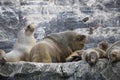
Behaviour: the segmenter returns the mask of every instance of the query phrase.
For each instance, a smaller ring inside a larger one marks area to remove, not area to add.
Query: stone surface
[[[89,64],[87,64],[87,63],[83,61],[71,63],[54,63],[50,64],[44,63],[32,63],[26,62],[12,63],[8,63],[4,65],[1,65],[0,68],[0,74],[2,79],[15,80],[13,79],[18,80],[42,80],[40,79],[44,80],[48,80],[49,77],[49,80],[89,80],[87,79],[92,80],[97,80],[99,77],[99,80],[105,80],[106,77],[109,77],[105,75],[105,71],[104,70],[106,69],[108,62],[107,64],[107,60],[101,60],[94,66],[89,66]],[[103,75],[100,73],[102,72],[104,71],[104,78]]]
[[[49,80],[47,79],[52,80],[119,80],[120,76],[120,62],[119,62],[115,64],[111,64],[105,59],[100,59],[95,65],[91,66],[87,63],[83,61],[67,63],[36,63],[26,62],[12,63],[8,63],[4,65],[0,65],[0,79],[5,80]]]
[[[93,32],[93,34],[89,34],[89,29],[87,28],[78,28],[73,31],[83,34],[85,34],[87,37],[87,43],[85,44],[85,48],[95,47],[98,43],[104,40],[108,41],[110,44],[115,42],[116,41],[120,40],[120,27],[109,27],[103,28],[102,27],[95,29]],[[14,42],[14,40],[12,41],[0,41],[0,49],[2,49],[6,51],[7,52],[11,50],[13,46]],[[38,40],[36,41],[40,41],[41,38],[44,38],[45,34],[45,31],[41,28],[42,29],[38,29],[35,35],[36,39]],[[36,37],[36,35],[39,35],[39,37]]]
[[[55,32],[59,32],[67,30],[73,30],[78,28],[97,27],[120,27],[120,15],[119,11],[120,4],[119,0],[77,0],[8,0],[0,0],[0,41],[10,41],[14,42],[17,36],[18,31],[22,28],[27,24],[32,23],[34,23],[36,27],[35,34],[37,41],[41,40],[45,35],[51,33]],[[85,23],[80,21],[85,17],[89,17],[89,21]]]
[[[120,4],[119,0],[8,0],[0,0],[0,41],[12,41],[15,39],[16,39],[17,34],[20,29],[26,25],[24,24],[33,23],[36,25],[36,30],[35,34],[37,39],[40,40],[45,35],[54,32],[58,32],[68,30],[72,30],[78,28],[94,27],[98,26],[107,27],[120,27]],[[88,17],[90,18],[88,22],[84,23],[85,22],[80,22],[84,17]],[[37,34],[40,32],[42,34]]]
[[[88,41],[84,48],[87,48],[92,47],[98,45],[96,44],[102,40],[106,40],[111,43],[116,42],[114,41],[120,40],[120,1],[118,0],[0,0],[0,49],[4,49],[7,52],[11,50],[16,39],[18,31],[25,26],[30,23],[34,23],[36,27],[35,33],[35,37],[37,41],[41,40],[44,36],[50,33],[57,32],[59,32],[67,30],[74,30],[83,34],[86,34],[88,37]],[[120,78],[120,63],[119,63],[112,65],[108,64],[107,60],[100,60],[96,65],[91,67],[86,63],[82,61],[73,63],[48,64],[36,63],[28,63],[23,62],[15,63],[9,63],[5,65],[0,65],[0,80],[53,80],[119,80]],[[89,30],[88,26],[94,28],[93,33],[94,34],[89,35]],[[81,22],[81,20],[86,17],[89,17],[89,20],[86,22]]]

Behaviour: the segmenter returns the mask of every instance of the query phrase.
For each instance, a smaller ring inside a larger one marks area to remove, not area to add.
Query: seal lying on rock
[[[2,56],[2,61],[0,61],[0,62],[4,63],[3,60],[3,58],[5,62],[13,62],[24,61],[28,61],[29,59],[29,53],[31,49],[36,43],[36,41],[33,34],[34,33],[34,29],[35,27],[31,24],[21,30],[20,31],[18,34],[18,36],[15,44],[14,45],[13,49],[11,49],[13,50],[7,53],[3,56],[4,55],[0,55],[1,58]]]
[[[83,59],[84,60],[88,62],[89,64],[93,64],[97,62],[99,58],[107,58],[106,50],[108,47],[108,43],[109,42],[103,41],[99,43],[96,48],[91,48],[84,50],[80,50],[76,51],[66,58],[66,62],[78,61]]]
[[[65,62],[66,57],[68,57],[73,52],[77,50],[79,50],[83,48],[86,41],[86,36],[73,31],[63,31],[65,32],[55,33],[50,34],[43,39],[43,40],[38,43],[31,49],[30,56],[30,61],[35,62],[43,62],[47,63],[54,62]]]
[[[110,52],[108,57],[110,62],[113,63],[120,61],[120,47],[119,49],[115,49]]]
[[[91,65],[95,64],[98,60],[98,59],[103,58],[107,58],[107,56],[106,52],[99,48],[92,48],[85,50],[83,54],[82,55],[82,60],[84,60],[90,64]]]
[[[101,49],[105,51],[107,51],[107,50],[109,47],[109,43],[106,41],[102,41],[98,43],[100,44],[96,45]]]
[[[91,65],[95,64],[98,60],[98,59],[103,58],[107,58],[106,48],[107,50],[109,45],[108,42],[104,41],[103,41],[101,42],[100,42],[96,48],[92,48],[85,50],[83,54],[82,55],[82,59],[86,61]]]
[[[108,48],[110,49],[107,50],[108,57],[110,62],[113,63],[120,61],[120,41],[117,41],[111,45],[112,46]]]

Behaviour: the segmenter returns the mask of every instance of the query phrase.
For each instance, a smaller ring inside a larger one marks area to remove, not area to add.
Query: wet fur
[[[79,60],[83,59],[88,61],[89,60],[86,58],[84,57],[88,56],[88,59],[91,54],[92,51],[95,55],[96,53],[95,57],[98,58],[107,58],[106,50],[107,50],[109,45],[107,41],[102,41],[100,42],[99,42],[96,48],[92,48],[85,50],[79,50],[74,52],[69,56],[66,58],[66,62],[78,61]],[[81,58],[82,56],[83,54],[83,58]],[[98,60],[97,58],[95,62]]]
[[[58,33],[53,33],[48,35],[41,41],[35,45],[32,49],[30,53],[31,57],[30,55],[30,61],[35,62],[43,62],[47,63],[56,62],[65,62],[65,60],[70,54],[76,50],[79,50],[83,48],[86,41],[86,36],[84,35],[82,35],[72,31],[66,31]]]
[[[85,50],[83,54],[82,55],[82,60],[86,61],[87,62],[91,65],[95,64],[100,58],[106,58],[107,57],[106,52],[99,48],[92,48]]]
[[[20,31],[18,34],[17,40],[16,41],[12,50],[6,54],[6,61],[9,62],[13,62],[24,61],[28,61],[29,59],[29,53],[31,49],[36,43],[36,41],[34,37],[34,29],[35,27],[31,24],[21,30]]]
[[[108,58],[111,63],[119,62],[120,60],[120,41],[117,41],[111,45],[107,50]]]
[[[66,62],[70,62],[83,60],[82,59],[82,52],[83,54],[84,50],[78,50],[74,52],[72,54],[66,58]]]

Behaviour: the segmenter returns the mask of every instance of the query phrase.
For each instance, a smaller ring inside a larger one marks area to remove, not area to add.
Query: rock
[[[45,35],[51,33],[55,32],[59,32],[67,30],[71,30],[79,28],[94,27],[98,26],[107,27],[119,27],[120,25],[120,20],[119,11],[120,11],[119,7],[120,5],[119,0],[39,0],[19,0],[0,0],[0,41],[12,41],[18,36],[16,35],[21,28],[25,26],[25,24],[32,23],[33,23],[37,26],[36,29],[36,33],[35,31],[36,37],[36,38],[40,40],[40,36],[42,38],[41,34],[37,34],[40,32],[37,29],[41,28],[44,30],[43,33],[42,33],[43,35],[45,30]],[[80,22],[84,17],[89,17],[89,20],[86,22]],[[25,19],[27,20],[24,20]]]
[[[18,0],[10,0],[12,1],[5,0],[1,0],[0,3],[1,3],[0,8],[0,32],[1,34],[2,32],[2,36],[0,33],[0,42],[1,40],[5,40],[3,41],[15,38],[15,33],[14,32],[16,31],[13,31],[18,29],[18,26],[17,26],[19,23],[19,10],[20,12],[19,4]]]
[[[102,73],[105,70],[108,64],[108,61],[104,59],[103,60],[99,60],[95,66],[91,66],[87,63],[83,61],[76,62],[62,63],[38,63],[24,62],[12,63],[8,63],[4,65],[0,65],[0,74],[2,79],[19,80],[31,80],[35,79],[36,80],[48,80],[49,77],[49,80],[78,80],[105,80],[105,78],[103,78],[107,76],[102,77],[104,76],[103,75]]]
[[[120,40],[120,34],[119,36],[120,32],[120,27],[109,27],[105,28],[99,28],[94,30],[93,34],[89,34],[89,30],[86,28],[78,28],[75,30],[73,31],[84,34],[86,35],[88,39],[87,38],[87,43],[85,44],[85,48],[89,48],[94,47],[100,42],[103,40],[105,40],[109,42],[111,44],[115,42],[116,41]],[[7,52],[11,50],[13,46],[15,40],[11,41],[0,41],[0,49],[3,49],[7,51]],[[46,33],[44,29],[40,27],[41,28],[37,28],[35,35],[35,37],[37,40],[37,42],[41,40],[41,39],[45,37],[43,36],[46,36]],[[18,26],[24,25],[26,24],[21,24]],[[24,19],[23,21],[25,21]]]
[[[118,62],[117,64],[113,64],[108,66],[107,67],[102,73],[106,79],[111,80],[119,80],[120,78],[119,74],[120,76],[120,63]],[[111,76],[111,77],[110,78],[110,76]]]
[[[0,79],[13,80],[44,80],[75,80],[114,80],[119,80],[120,76],[120,62],[119,62],[115,64],[110,64],[109,65],[108,60],[104,59],[100,59],[95,65],[91,66],[87,63],[83,61],[76,62],[62,63],[37,63],[25,62],[21,62],[23,61],[16,63],[8,63],[4,65],[0,65]]]
[[[0,49],[6,50],[4,51],[7,52],[8,52],[12,49],[14,42],[10,41],[0,41]]]
[[[96,46],[98,42],[102,40],[106,40],[111,43],[116,42],[114,41],[120,40],[120,14],[119,16],[120,7],[119,9],[120,4],[119,0],[0,0],[0,49],[4,49],[7,52],[11,50],[16,39],[18,31],[25,26],[30,23],[34,23],[36,27],[35,32],[35,37],[38,41],[42,39],[47,34],[55,32],[59,32],[67,30],[75,30],[78,32],[88,35],[88,41],[86,45],[85,44],[85,48],[88,48]],[[91,67],[86,63],[82,61],[78,62],[70,63],[51,64],[35,63],[24,62],[14,63],[7,63],[7,64],[3,66],[2,64],[0,67],[0,79],[3,80],[56,80],[119,80],[120,78],[120,71],[119,69],[120,63],[114,64],[116,65],[111,65],[107,63],[107,60],[100,60],[96,65]],[[89,31],[88,27],[92,27],[96,29],[93,32],[93,34],[89,35]],[[86,17],[89,17],[89,20],[86,22],[81,22],[81,20]],[[98,27],[103,27],[101,28]]]

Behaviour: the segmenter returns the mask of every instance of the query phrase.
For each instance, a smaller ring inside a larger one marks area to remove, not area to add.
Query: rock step
[[[38,63],[24,62],[12,63],[8,63],[3,66],[4,65],[0,65],[0,79],[12,80],[16,79],[14,80],[49,80],[47,79],[52,80],[119,80],[120,76],[119,74],[120,70],[120,62],[119,62],[115,64],[114,65],[114,66],[110,64],[108,64],[108,60],[104,59],[100,59],[94,66],[91,66],[87,63],[83,61],[76,62],[62,63]]]

